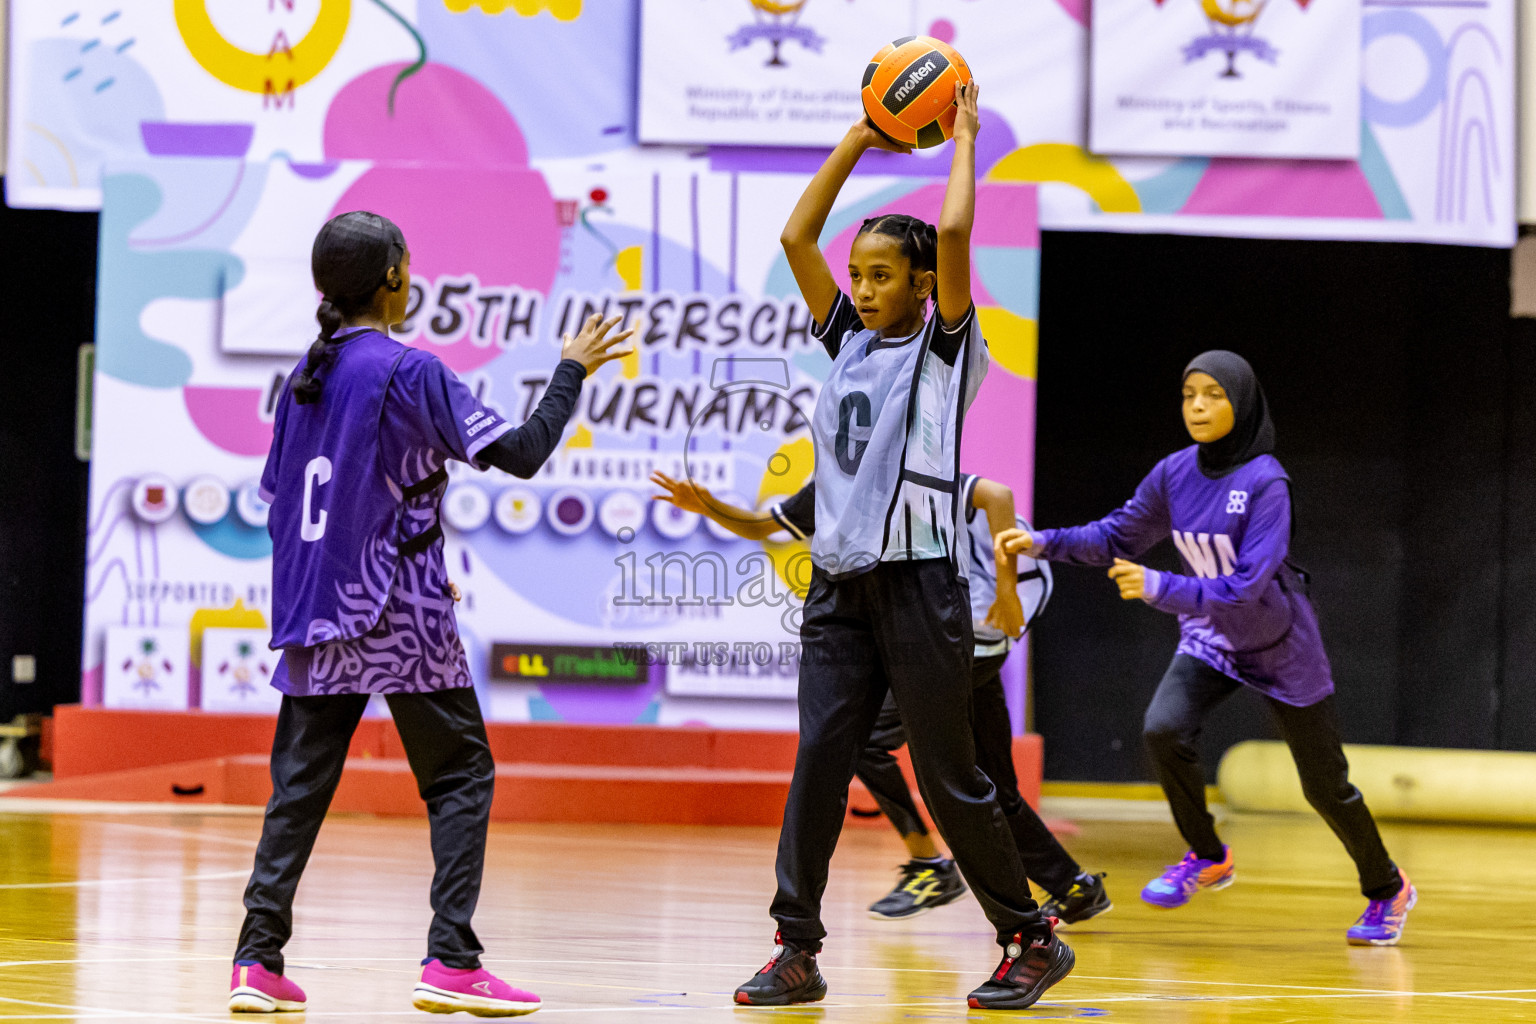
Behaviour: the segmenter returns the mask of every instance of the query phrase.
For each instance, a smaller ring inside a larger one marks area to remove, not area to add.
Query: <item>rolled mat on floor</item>
[[[1373,815],[1380,819],[1511,824],[1536,824],[1536,753],[1358,745],[1344,745],[1352,780],[1364,795]],[[1240,811],[1310,811],[1286,744],[1272,741],[1244,741],[1227,750],[1218,767],[1218,785],[1229,808]]]

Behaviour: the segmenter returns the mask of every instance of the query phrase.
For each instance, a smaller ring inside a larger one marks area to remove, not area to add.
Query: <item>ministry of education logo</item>
[[[765,66],[774,67],[788,66],[781,56],[781,45],[787,41],[796,41],[804,48],[819,54],[825,39],[809,27],[798,23],[808,0],[749,0],[754,18],[753,23],[743,26],[726,38],[731,51],[747,48],[760,39],[770,42],[771,54]]]
[[[1225,54],[1226,64],[1219,77],[1234,78],[1241,77],[1237,67],[1237,56],[1245,53],[1271,64],[1276,63],[1279,51],[1265,39],[1255,34],[1256,22],[1270,0],[1198,0],[1211,29],[1208,33],[1193,40],[1183,48],[1185,63],[1193,63],[1213,52]],[[1304,11],[1311,0],[1297,0]],[[1160,8],[1165,0],[1153,0]]]

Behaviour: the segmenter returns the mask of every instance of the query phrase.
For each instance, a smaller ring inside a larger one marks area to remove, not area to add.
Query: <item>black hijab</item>
[[[1225,390],[1234,412],[1234,426],[1227,435],[1213,442],[1199,444],[1198,463],[1203,474],[1212,479],[1221,477],[1260,455],[1272,453],[1275,443],[1275,429],[1270,417],[1264,392],[1250,364],[1242,357],[1230,351],[1214,350],[1200,354],[1185,367],[1182,380],[1197,372],[1207,373]]]

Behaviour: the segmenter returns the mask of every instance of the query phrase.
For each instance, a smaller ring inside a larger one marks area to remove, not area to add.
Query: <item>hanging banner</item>
[[[808,174],[858,113],[853,96],[869,56],[894,37],[924,33],[956,46],[983,87],[977,170],[992,180],[1039,183],[1041,225],[1056,229],[1512,245],[1515,233],[1515,25],[1513,0],[1363,0],[1358,48],[1315,27],[1336,16],[1345,0],[1274,0],[1245,24],[1275,50],[1275,64],[1234,49],[1237,84],[1275,73],[1320,79],[1357,65],[1358,108],[1350,157],[1329,160],[1191,155],[1090,156],[1087,0],[601,0],[292,0],[251,4],[236,0],[75,0],[12,5],[6,189],[11,206],[93,209],[100,205],[102,161],[191,156],[314,164],[340,159],[398,159],[395,138],[409,138],[412,161],[557,171],[567,161],[644,174],[658,168]],[[1227,57],[1212,41],[1196,61],[1183,62],[1184,46],[1220,36],[1198,0],[1103,0],[1101,11],[1126,2],[1145,19],[1194,20],[1169,47],[1137,39],[1138,52],[1220,94]],[[947,148],[905,156],[870,154],[858,175],[944,176]],[[1251,125],[1272,120],[1277,101],[1312,103],[1283,92],[1261,98],[1270,115],[1224,110],[1213,120]],[[1299,56],[1326,38],[1330,65],[1303,72]],[[1305,29],[1295,42],[1276,41],[1275,26],[1288,20]],[[1318,110],[1286,110],[1292,126],[1320,124]],[[515,142],[506,141],[506,110],[517,112]],[[264,310],[250,305],[237,319],[260,323]],[[642,126],[648,137],[687,145],[639,145]],[[243,330],[251,345],[275,344]]]
[[[1359,153],[1361,0],[1097,0],[1092,4],[1090,118],[1090,151],[1107,155],[1265,157],[1312,159],[1356,159]]]
[[[907,5],[881,0],[647,0],[641,5],[639,100],[639,139],[647,143],[724,143],[744,145],[826,146],[834,145],[861,114],[860,79],[871,55],[893,39],[912,34],[913,15]]]
[[[748,541],[652,498],[651,471],[692,477],[734,505],[758,508],[799,490],[814,465],[807,424],[829,364],[777,241],[806,176],[516,167],[511,154],[501,168],[352,161],[305,164],[157,158],[109,165],[104,188],[85,649],[85,700],[100,699],[107,627],[166,628],[191,637],[192,687],[211,708],[245,700],[236,687],[273,667],[226,640],[261,633],[270,619],[271,546],[255,485],[270,445],[274,408],[286,376],[317,331],[306,257],[317,228],[337,212],[369,208],[397,221],[412,253],[410,315],[397,337],[436,354],[487,403],[518,424],[537,406],[559,357],[559,338],[597,310],[638,324],[637,354],[590,377],[560,448],[530,481],[452,463],[442,510],[449,576],[464,594],[456,614],[483,704],[492,718],[794,727],[800,596],[810,568],[804,544]],[[1027,510],[1032,464],[1038,241],[1034,187],[983,183],[976,203],[975,296],[994,366],[966,422],[966,467],[1009,484]],[[929,178],[862,176],[849,183],[827,226],[828,259],[844,283],[851,240],[865,217],[896,210],[937,221],[944,185]],[[515,142],[518,124],[501,109],[503,144]],[[405,153],[421,141],[397,132],[393,143]],[[360,107],[385,104],[386,81]]]

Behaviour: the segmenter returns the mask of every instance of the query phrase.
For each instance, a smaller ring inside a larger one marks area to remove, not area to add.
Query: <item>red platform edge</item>
[[[491,722],[486,730],[498,771],[493,821],[648,823],[777,826],[780,822],[799,737],[792,732],[654,726]],[[44,799],[77,799],[263,805],[270,795],[267,763],[276,717],[202,712],[155,712],[60,706],[53,722],[54,781],[11,791],[7,796]],[[397,816],[425,815],[398,735],[390,719],[364,719],[355,734],[332,811]],[[1038,807],[1044,748],[1038,735],[1015,737],[1013,751],[1021,792],[1031,805]],[[855,780],[850,790],[850,821],[888,829],[867,791]],[[911,763],[904,748],[896,754],[911,780]]]

